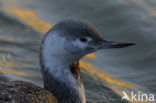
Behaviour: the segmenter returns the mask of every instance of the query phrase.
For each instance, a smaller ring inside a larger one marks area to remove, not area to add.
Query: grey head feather
[[[103,40],[100,34],[96,28],[95,26],[88,22],[80,21],[82,20],[78,20],[66,19],[68,20],[64,20],[59,22],[55,25],[54,24],[53,28],[49,30],[49,32],[56,31],[63,32],[62,35],[66,36],[67,34],[69,38],[72,37],[72,38],[76,38],[85,36],[89,37],[94,38],[94,40],[98,42],[99,41]]]

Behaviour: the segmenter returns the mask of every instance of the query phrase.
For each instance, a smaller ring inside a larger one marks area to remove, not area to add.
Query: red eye
[[[85,38],[80,38],[80,41],[83,42],[87,42],[87,39]]]

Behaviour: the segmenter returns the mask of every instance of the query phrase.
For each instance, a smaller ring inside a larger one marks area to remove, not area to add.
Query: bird
[[[18,80],[10,82],[0,84],[0,103],[86,103],[86,99],[85,94],[83,83],[81,76],[79,64],[79,60],[85,56],[86,55],[94,52],[101,49],[116,48],[122,48],[134,45],[136,43],[128,43],[118,42],[106,40],[103,38],[94,25],[86,21],[70,19],[66,19],[60,21],[53,26],[44,36],[42,41],[40,45],[39,56],[39,61],[43,78],[43,87],[41,87],[32,83],[20,80]]]

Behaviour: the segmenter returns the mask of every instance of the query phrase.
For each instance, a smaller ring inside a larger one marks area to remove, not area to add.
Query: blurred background
[[[95,25],[101,34],[105,39],[126,42],[136,42],[136,45],[128,48],[120,49],[102,50],[92,54],[88,55],[80,61],[81,68],[85,89],[87,99],[87,103],[121,103],[121,97],[123,96],[122,91],[129,93],[133,91],[144,93],[156,94],[156,25],[156,0],[87,0],[61,0],[63,1],[55,0],[0,0],[0,82],[4,82],[16,80],[23,80],[31,82],[42,86],[42,76],[40,71],[40,67],[38,61],[38,52],[40,43],[44,34],[56,23],[61,20],[66,19],[78,19],[91,22]]]

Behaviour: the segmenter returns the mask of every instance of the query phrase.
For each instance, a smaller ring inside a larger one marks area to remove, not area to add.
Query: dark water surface
[[[44,33],[54,24],[58,21],[68,18],[79,19],[88,21],[94,24],[100,32],[103,37],[107,39],[126,42],[135,42],[138,44],[130,48],[119,49],[103,50],[96,52],[97,53],[84,58],[81,64],[83,74],[83,78],[86,92],[87,103],[120,103],[123,90],[128,92],[132,91],[156,94],[156,25],[156,0],[87,0],[61,0],[63,1],[55,0],[0,0],[0,81],[10,81],[14,80],[19,79],[32,82],[38,84],[42,86],[42,78],[38,61],[38,48]]]

